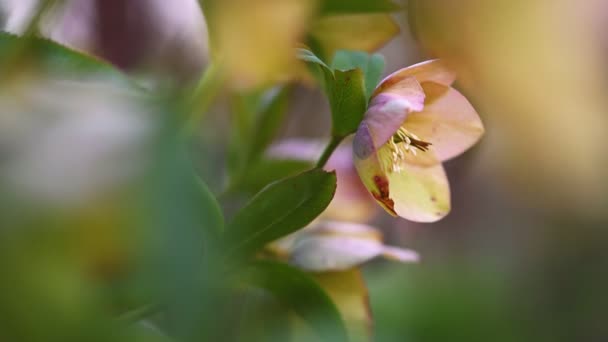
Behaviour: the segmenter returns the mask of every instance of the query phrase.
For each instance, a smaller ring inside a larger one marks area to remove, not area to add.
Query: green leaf
[[[231,336],[225,339],[229,341],[270,342],[279,342],[292,341],[290,327],[290,318],[294,315],[288,308],[281,304],[274,295],[267,290],[258,287],[248,286],[239,286],[238,290],[231,293],[231,297],[234,309],[230,314],[228,326],[239,327],[228,334]]]
[[[273,183],[259,193],[243,208],[238,212],[226,228],[224,239],[225,248],[229,250],[229,254],[247,255],[254,252],[270,242],[304,227],[317,217],[329,204],[334,194],[336,187],[336,177],[334,172],[328,173],[320,169],[315,169],[290,178]]]
[[[246,280],[252,285],[268,290],[285,306],[292,310],[307,323],[322,341],[329,341],[333,342],[348,341],[346,328],[338,310],[329,297],[317,283],[305,273],[288,265],[269,261],[259,261],[252,264],[247,273]]]
[[[366,110],[367,104],[366,92],[364,84],[364,76],[361,69],[353,69],[344,71],[340,70],[333,70],[312,52],[304,49],[299,49],[298,54],[299,58],[321,69],[325,77],[320,81],[324,89],[329,100],[332,114],[332,135],[338,138],[342,138],[355,132]],[[374,78],[375,68],[370,74],[370,78]],[[374,67],[377,68],[377,60]]]
[[[344,71],[337,70],[334,72],[335,78],[334,82],[328,87],[328,94],[332,116],[332,135],[335,137],[344,137],[356,131],[362,119],[367,107],[367,103],[364,86],[363,72],[359,69],[352,69],[354,70]]]
[[[71,79],[80,79],[89,78],[93,75],[101,76],[109,78],[132,85],[135,85],[127,76],[106,62],[85,53],[76,51],[52,41],[46,39],[34,37],[22,37],[4,32],[0,32],[0,63],[3,69],[8,68],[13,69],[17,67],[35,67],[53,76],[69,77]],[[27,55],[23,54],[27,51]]]
[[[159,294],[160,301],[164,303],[166,319],[175,336],[188,340],[202,339],[210,331],[205,309],[216,304],[218,296],[213,287],[219,273],[217,260],[220,232],[223,225],[223,216],[216,200],[204,184],[196,175],[185,142],[175,135],[175,127],[179,127],[173,120],[177,121],[176,116],[168,116],[164,136],[160,137],[157,143],[154,164],[150,166],[150,172],[146,196],[145,219],[142,234],[150,239],[150,246],[146,248],[147,258],[144,258],[142,283],[150,284],[154,292]]]
[[[320,7],[320,14],[323,15],[349,14],[362,13],[367,13],[390,12],[401,9],[401,7],[390,0],[372,0],[374,1],[366,0],[322,0]]]
[[[249,155],[249,161],[254,160],[258,158],[270,144],[276,136],[279,129],[285,117],[289,102],[290,88],[283,88],[273,93],[262,103],[262,107],[258,115],[255,126],[251,148]]]
[[[312,51],[304,49],[297,49],[297,54],[299,59],[308,63],[309,69],[313,76],[317,81],[323,91],[327,92],[328,86],[334,82],[334,74],[332,69],[316,55]]]
[[[331,70],[328,65],[324,62],[310,50],[300,48],[298,49],[297,50],[297,54],[298,58],[304,61],[311,63],[317,64],[323,68],[331,72]]]
[[[358,68],[362,70],[364,74],[364,81],[366,93],[366,98],[369,99],[381,79],[384,70],[385,64],[384,56],[378,53],[371,55],[362,51],[355,51],[339,50],[335,55],[332,64],[332,68],[340,70],[348,70]]]
[[[294,176],[306,170],[310,169],[315,165],[311,161],[280,159],[261,159],[253,164],[248,169],[243,178],[238,182],[239,190],[254,194],[258,192],[263,188],[272,182],[292,176]]]

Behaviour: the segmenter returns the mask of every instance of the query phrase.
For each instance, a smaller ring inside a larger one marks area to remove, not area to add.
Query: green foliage
[[[361,121],[366,110],[367,104],[363,82],[363,73],[359,68],[346,71],[335,70],[334,74],[335,78],[334,82],[328,86],[328,90],[331,110],[332,114],[332,135],[335,137],[344,137],[355,132]]]
[[[310,326],[321,340],[335,342],[348,341],[347,333],[342,319],[337,309],[328,296],[315,281],[302,271],[284,264],[267,261],[259,261],[254,263],[247,269],[246,280],[249,284],[268,290],[286,307],[292,310]]]
[[[286,115],[289,103],[290,87],[278,87],[268,90],[261,90],[236,94],[233,101],[232,115],[234,126],[229,159],[229,168],[233,176],[238,179],[233,181],[233,185],[240,185],[244,178],[250,177],[251,163],[255,164],[262,156],[265,150],[272,142],[276,136]],[[269,179],[273,181],[279,178]]]
[[[262,158],[248,167],[245,175],[238,183],[238,190],[252,194],[254,194],[258,192],[267,185],[277,180],[293,176],[310,169],[314,166],[311,162],[299,160],[277,159]]]
[[[283,319],[268,325],[282,342],[297,328],[293,312],[323,341],[348,341],[347,333],[340,312],[323,289],[306,273],[285,264],[256,260],[256,256],[270,243],[307,226],[327,208],[336,190],[336,173],[313,168],[314,162],[298,160],[271,159],[263,154],[275,140],[286,117],[293,85],[275,84],[272,88],[232,89],[226,86],[225,71],[220,64],[208,67],[195,88],[177,89],[173,92],[145,91],[134,81],[109,63],[45,39],[0,33],[0,68],[8,89],[23,75],[36,79],[82,82],[86,84],[102,84],[116,94],[132,91],[138,95],[129,105],[145,108],[152,127],[141,148],[143,171],[117,195],[109,191],[99,196],[128,219],[109,217],[101,210],[101,218],[71,209],[55,213],[51,207],[33,226],[47,230],[48,216],[70,227],[60,234],[53,231],[42,237],[35,237],[42,242],[14,244],[13,248],[0,248],[2,274],[13,274],[18,292],[10,281],[2,286],[1,297],[9,301],[11,293],[18,293],[29,307],[43,306],[30,315],[15,300],[0,308],[0,317],[19,321],[16,329],[0,329],[0,338],[42,340],[89,340],[97,334],[100,340],[183,341],[218,340],[232,322],[234,307],[244,304],[242,330],[233,336],[242,339],[255,335],[261,340],[270,335],[250,316],[267,311],[272,315],[281,314]],[[339,52],[330,66],[311,51],[298,49],[300,59],[306,61],[327,96],[332,115],[332,142],[321,159],[328,158],[341,140],[355,131],[365,112],[370,91],[377,82],[384,66],[383,57],[362,52]],[[227,160],[193,163],[197,150],[191,140],[206,121],[205,113],[222,90],[231,103],[227,149]],[[385,12],[398,9],[391,1],[349,3],[330,0],[322,2],[318,16]],[[218,169],[229,181],[207,179],[207,183],[226,194],[255,195],[225,223],[224,219],[238,206],[213,193],[199,175],[199,168]],[[73,231],[83,235],[91,234],[88,226],[102,226],[92,245],[102,251],[80,251],[76,239],[65,242]],[[251,288],[264,289],[265,295],[234,299],[243,281]],[[31,226],[22,224],[19,212],[6,221],[18,228]],[[102,275],[85,273],[89,262],[102,269]],[[65,258],[52,258],[56,249],[65,251]],[[46,314],[56,318],[56,323],[41,322]],[[0,247],[12,246],[12,241],[1,239]],[[0,203],[8,202],[4,192],[0,192]],[[26,229],[13,229],[10,234],[21,234]],[[95,261],[82,261],[80,252]],[[83,113],[98,108],[78,107]],[[30,259],[27,253],[34,249],[38,254]],[[82,299],[72,289],[83,289]],[[81,104],[69,98],[56,100]],[[118,233],[106,231],[107,227],[113,227]],[[40,330],[27,331],[32,325]],[[106,128],[96,123],[94,129]]]
[[[378,53],[370,54],[360,51],[350,51],[342,50],[335,53],[332,64],[332,68],[339,70],[349,70],[357,68],[361,70],[364,75],[364,79],[366,98],[369,99],[381,79],[385,66],[385,61],[384,56]]]
[[[389,12],[399,10],[401,7],[390,0],[376,0],[372,1],[366,0],[323,0],[321,3],[320,13],[324,15],[350,14],[359,13],[366,13]]]
[[[268,243],[304,227],[320,214],[329,204],[334,194],[336,187],[336,178],[335,173],[329,173],[319,169],[315,169],[296,176],[271,184],[255,196],[245,207],[241,209],[227,225],[223,240],[223,244],[230,255],[248,255],[258,250]]]
[[[332,69],[311,51],[300,49],[298,54],[299,58],[313,65],[316,69],[321,71],[323,78],[317,77],[325,91],[329,101],[332,115],[332,134],[334,138],[343,138],[355,132],[365,112],[367,104],[364,81],[364,71],[352,63],[348,66],[354,67],[347,70]],[[378,67],[377,62],[366,69],[370,70],[370,77],[373,77]]]
[[[264,151],[272,142],[276,137],[282,123],[286,116],[291,91],[289,87],[285,87],[279,89],[273,90],[263,98],[258,111],[253,129],[255,133],[250,143],[249,160],[254,160],[260,157]]]
[[[34,37],[21,37],[5,32],[0,32],[0,65],[4,66],[11,65],[11,71],[15,71],[23,68],[36,68],[38,72],[46,73],[58,78],[81,79],[89,79],[92,75],[102,79],[110,79],[118,83],[134,85],[126,76],[106,62],[90,55],[75,51],[59,44],[46,39]]]

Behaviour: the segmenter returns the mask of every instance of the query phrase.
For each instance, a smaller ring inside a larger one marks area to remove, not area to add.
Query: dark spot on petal
[[[394,209],[394,201],[390,198],[389,193],[389,185],[388,181],[385,177],[376,175],[373,179],[376,186],[379,192],[373,191],[372,194],[376,200],[384,204],[385,207],[389,210],[396,216],[397,214]]]
[[[433,197],[430,198],[432,202],[436,203],[437,202],[437,198],[433,196]]]

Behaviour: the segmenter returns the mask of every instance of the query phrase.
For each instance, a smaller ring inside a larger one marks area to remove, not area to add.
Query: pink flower
[[[465,97],[451,86],[456,76],[439,60],[429,60],[397,71],[382,81],[373,94],[366,114],[358,129],[353,144],[355,166],[364,184],[373,196],[390,214],[419,222],[435,222],[450,212],[450,196],[449,185],[442,163],[461,154],[477,142],[484,132],[483,124],[475,110]]]

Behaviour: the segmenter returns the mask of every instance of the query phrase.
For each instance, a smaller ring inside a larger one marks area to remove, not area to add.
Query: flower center
[[[386,171],[398,173],[402,171],[402,162],[405,158],[407,153],[416,156],[418,151],[427,152],[432,144],[422,140],[416,135],[401,127],[389,140],[382,148],[385,151],[381,151],[380,156],[381,162],[384,169]]]

